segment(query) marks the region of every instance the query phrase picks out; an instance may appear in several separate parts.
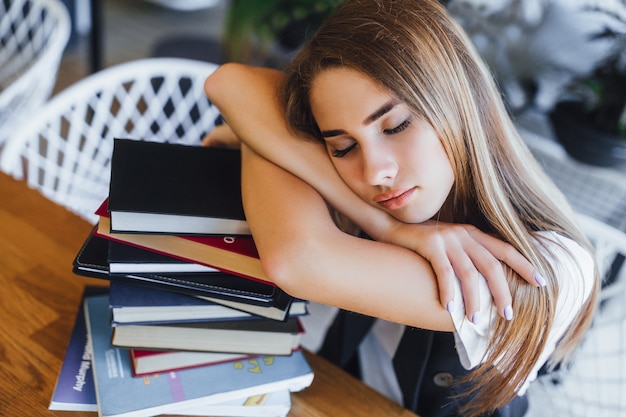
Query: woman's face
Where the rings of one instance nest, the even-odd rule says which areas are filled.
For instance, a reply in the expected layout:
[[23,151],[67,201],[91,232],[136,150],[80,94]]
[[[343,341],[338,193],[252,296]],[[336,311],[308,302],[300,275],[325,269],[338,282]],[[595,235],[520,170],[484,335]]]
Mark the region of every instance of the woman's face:
[[384,210],[399,220],[408,223],[420,223],[436,216],[449,194],[454,182],[453,169],[439,139],[430,124],[418,118],[410,111],[409,107],[361,73],[347,68],[334,68],[320,72],[314,80],[311,91],[311,106],[313,114],[325,140],[327,149],[332,162],[344,182],[367,203]]

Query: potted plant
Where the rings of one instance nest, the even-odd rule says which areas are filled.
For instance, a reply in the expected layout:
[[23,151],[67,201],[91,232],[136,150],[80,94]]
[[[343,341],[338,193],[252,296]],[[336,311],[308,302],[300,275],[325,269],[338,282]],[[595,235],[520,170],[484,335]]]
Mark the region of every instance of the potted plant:
[[229,4],[222,39],[226,60],[231,61],[272,66],[279,66],[288,59],[290,54],[300,47],[342,0],[231,0]]
[[603,31],[597,34],[593,39],[612,42],[612,46],[607,57],[599,62],[588,76],[576,79],[566,89],[565,93],[548,114],[556,137],[572,157],[587,163],[602,166],[626,167],[626,3],[622,3],[621,14],[607,9],[594,8],[594,11],[600,13],[611,13],[611,18],[621,23],[622,29],[605,27]]

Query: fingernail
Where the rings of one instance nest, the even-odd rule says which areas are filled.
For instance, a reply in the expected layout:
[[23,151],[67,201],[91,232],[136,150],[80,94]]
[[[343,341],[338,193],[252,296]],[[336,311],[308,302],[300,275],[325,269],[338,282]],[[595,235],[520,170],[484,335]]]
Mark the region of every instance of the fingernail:
[[446,308],[449,313],[452,313],[454,309],[454,302],[455,301],[451,300],[446,304]]
[[545,280],[542,275],[538,272],[535,272],[534,274],[534,278],[537,284],[542,287],[546,286],[547,284]]
[[480,320],[480,316],[479,311],[477,311],[472,315],[471,322],[475,325],[477,325],[478,324]]
[[512,320],[513,316],[513,311],[512,306],[508,305],[504,310],[504,316],[506,320]]

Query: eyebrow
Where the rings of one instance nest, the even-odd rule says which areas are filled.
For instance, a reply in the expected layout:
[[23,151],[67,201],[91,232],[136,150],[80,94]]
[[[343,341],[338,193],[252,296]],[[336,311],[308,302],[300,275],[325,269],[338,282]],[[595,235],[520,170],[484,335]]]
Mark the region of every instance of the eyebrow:
[[[399,102],[395,100],[390,100],[364,119],[363,124],[366,125],[370,124],[379,119],[383,116],[389,112],[399,104]],[[337,129],[335,130],[327,130],[321,132],[322,137],[332,137],[347,133],[341,129]]]

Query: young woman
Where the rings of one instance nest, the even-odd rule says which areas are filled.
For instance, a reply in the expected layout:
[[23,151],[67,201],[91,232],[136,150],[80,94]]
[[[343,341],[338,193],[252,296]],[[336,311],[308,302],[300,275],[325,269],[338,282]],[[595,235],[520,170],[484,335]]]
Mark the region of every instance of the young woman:
[[[318,31],[284,73],[234,64],[223,65],[204,83],[207,94],[222,111],[229,127],[217,130],[206,142],[242,141],[244,206],[267,276],[295,296],[398,323],[380,326],[371,343],[381,371],[392,376],[391,359],[400,339],[386,340],[391,333],[400,334],[405,325],[430,331],[415,351],[449,351],[461,366],[452,371],[453,389],[445,380],[446,395],[425,405],[426,389],[421,382],[425,368],[416,371],[417,400],[408,398],[403,387],[404,403],[422,415],[523,415],[524,409],[506,407],[523,393],[545,363],[555,364],[569,356],[592,318],[599,283],[588,243],[576,225],[564,198],[544,175],[517,134],[489,74],[461,30],[436,0],[346,0]],[[374,240],[343,232],[336,217],[347,217]],[[453,336],[439,339],[441,331]]]

